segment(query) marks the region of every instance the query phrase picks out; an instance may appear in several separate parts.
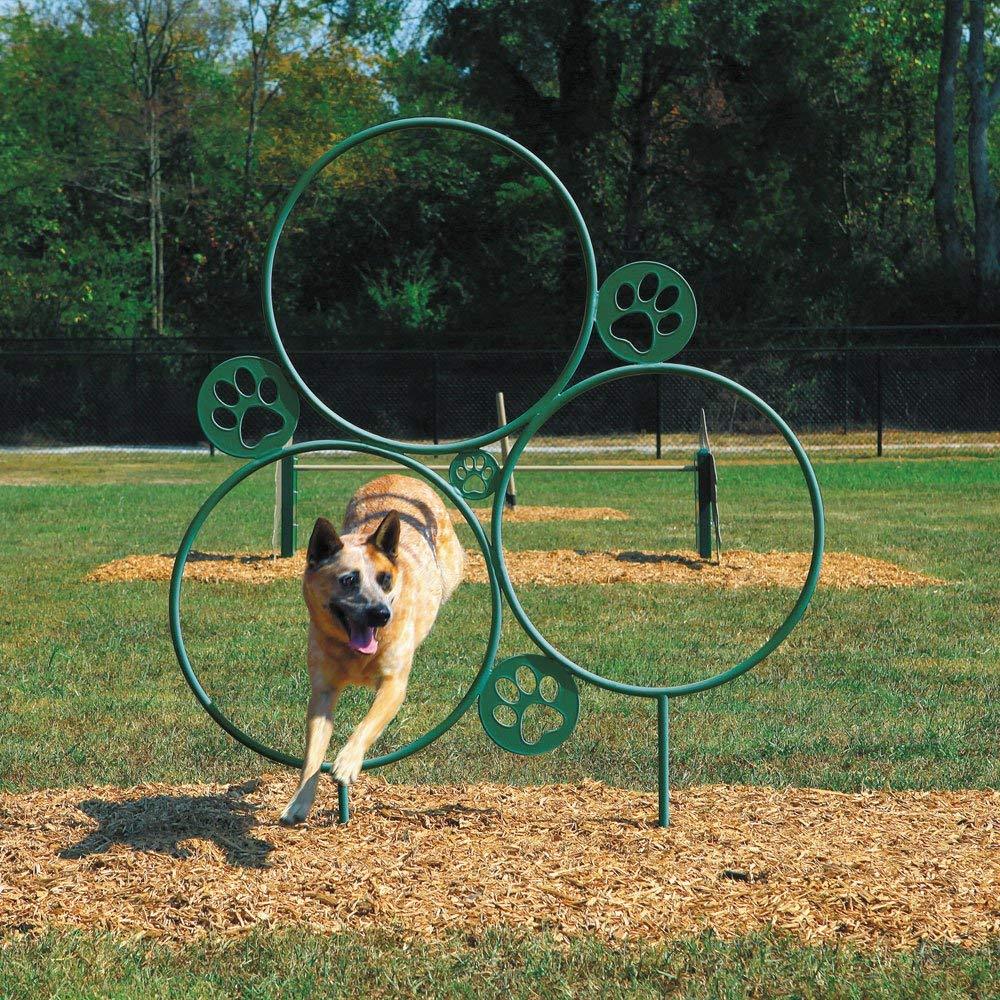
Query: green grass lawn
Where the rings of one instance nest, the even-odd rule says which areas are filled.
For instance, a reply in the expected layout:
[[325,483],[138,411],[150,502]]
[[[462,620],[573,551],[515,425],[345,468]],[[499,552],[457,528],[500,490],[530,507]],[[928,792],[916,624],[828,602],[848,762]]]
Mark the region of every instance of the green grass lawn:
[[[882,460],[821,463],[818,472],[827,508],[829,549],[873,556],[940,577],[946,585],[906,590],[820,590],[804,621],[784,646],[749,675],[715,691],[676,700],[671,707],[672,782],[816,785],[835,789],[980,787],[1000,784],[1000,661],[996,621],[1000,606],[1000,462],[987,460]],[[0,788],[7,791],[92,783],[238,781],[273,767],[226,738],[193,701],[174,660],[166,625],[165,583],[92,584],[82,579],[95,565],[126,554],[172,552],[201,501],[236,463],[220,457],[0,456],[0,718]],[[15,946],[0,957],[0,997],[52,991],[55,976],[66,974],[64,995],[92,995],[87,964],[123,968],[121,996],[174,990],[187,996],[273,995],[282,976],[301,994],[318,968],[348,971],[362,953],[389,969],[367,995],[479,993],[487,989],[524,996],[597,995],[601,979],[623,985],[619,995],[762,996],[986,996],[978,984],[1000,973],[998,952],[939,952],[881,960],[765,939],[728,945],[700,939],[664,951],[631,953],[581,941],[568,955],[544,941],[441,942],[404,953],[390,942],[305,940],[286,957],[287,942],[267,935],[240,945],[167,952],[111,940],[52,940]],[[686,681],[723,670],[760,645],[795,600],[793,590],[614,587],[520,587],[521,601],[537,626],[560,649],[596,673],[646,683]],[[206,687],[238,724],[281,749],[299,753],[307,685],[303,663],[306,614],[295,582],[260,587],[185,583],[183,613],[188,649]],[[652,789],[655,777],[653,704],[585,687],[578,730],[560,749],[541,758],[515,758],[491,746],[473,710],[440,741],[383,773],[390,781],[451,783],[485,780],[530,784],[592,777],[613,784]],[[637,474],[532,473],[519,478],[520,502],[617,506],[632,514],[630,522],[509,524],[503,533],[509,549],[673,549],[693,546],[691,478]],[[481,664],[489,615],[487,587],[463,585],[418,656],[409,698],[377,749],[389,750],[423,733],[447,713]],[[720,465],[720,495],[726,544],[733,548],[800,550],[809,548],[808,505],[800,474],[789,464]],[[253,476],[216,509],[197,544],[202,550],[268,549],[274,476]],[[303,476],[300,522],[305,533],[318,513],[339,517],[347,497],[366,475]],[[346,736],[371,695],[352,691],[338,711],[335,740]],[[531,650],[530,643],[507,613],[501,654]],[[507,962],[533,972],[537,985],[510,980]]]

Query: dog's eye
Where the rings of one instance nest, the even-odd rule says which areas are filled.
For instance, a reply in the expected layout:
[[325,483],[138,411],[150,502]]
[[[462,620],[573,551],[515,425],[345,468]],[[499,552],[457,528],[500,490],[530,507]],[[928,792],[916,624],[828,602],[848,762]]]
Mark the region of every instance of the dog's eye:
[[378,574],[377,581],[380,587],[386,592],[390,590],[392,585],[392,577],[390,573],[385,572]]
[[359,577],[358,573],[355,572],[343,575],[339,578],[339,582],[342,588],[347,589],[353,589],[358,585]]

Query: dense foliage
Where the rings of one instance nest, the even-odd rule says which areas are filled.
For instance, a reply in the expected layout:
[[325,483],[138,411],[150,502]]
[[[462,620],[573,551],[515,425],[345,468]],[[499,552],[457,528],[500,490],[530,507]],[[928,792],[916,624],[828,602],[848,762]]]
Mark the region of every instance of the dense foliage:
[[[163,337],[259,331],[258,280],[263,245],[286,192],[313,158],[355,129],[403,114],[466,116],[510,133],[549,161],[581,205],[594,237],[602,274],[631,259],[650,257],[673,263],[693,282],[707,329],[699,344],[736,336],[725,327],[821,327],[993,319],[999,264],[988,238],[998,209],[989,180],[989,126],[997,103],[992,5],[916,0],[670,0],[434,0],[420,4],[355,0],[83,0],[21,6],[0,19],[0,337]],[[543,180],[492,147],[464,136],[422,132],[387,138],[336,163],[301,200],[279,253],[276,295],[283,330],[332,345],[564,344],[578,318],[584,279],[572,226]],[[951,118],[938,84],[950,57],[948,12],[955,23]],[[937,216],[934,193],[951,197],[951,217]],[[815,330],[785,336],[813,342],[830,336]],[[974,47],[981,22],[987,51]]]

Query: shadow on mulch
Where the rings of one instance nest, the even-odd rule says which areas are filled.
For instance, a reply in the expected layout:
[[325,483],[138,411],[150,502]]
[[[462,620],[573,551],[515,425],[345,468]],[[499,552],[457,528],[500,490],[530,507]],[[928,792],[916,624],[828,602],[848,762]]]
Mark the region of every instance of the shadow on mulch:
[[182,859],[191,857],[191,852],[180,846],[186,839],[197,838],[213,842],[223,851],[229,864],[247,868],[266,868],[273,844],[249,834],[255,824],[257,808],[243,799],[257,789],[259,782],[252,781],[228,790],[224,795],[158,795],[118,802],[94,798],[79,803],[79,808],[101,825],[78,843],[61,851],[58,856],[64,859],[77,859],[106,852],[115,844],[124,844],[139,852],[159,853]]
[[[657,564],[668,563],[683,566],[695,571],[701,571],[706,564],[704,559],[697,557],[689,557],[679,553],[662,553],[635,551],[620,551],[614,557],[617,561],[640,564]],[[588,554],[583,551],[578,554]]]
[[[252,565],[262,563],[273,563],[277,557],[272,553],[264,553],[232,554],[205,552],[193,549],[188,555],[187,562],[207,562]],[[175,553],[160,553],[161,558],[173,561],[175,557]]]

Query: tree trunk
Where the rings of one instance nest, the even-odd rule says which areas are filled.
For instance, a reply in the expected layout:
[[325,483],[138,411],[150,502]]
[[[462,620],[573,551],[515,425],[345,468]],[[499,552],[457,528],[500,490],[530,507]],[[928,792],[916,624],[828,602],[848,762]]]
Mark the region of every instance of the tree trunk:
[[255,150],[255,141],[258,122],[261,79],[262,70],[256,49],[253,50],[251,66],[251,87],[244,155],[241,204],[242,212],[240,268],[243,286],[249,286],[251,281],[251,258],[254,229],[254,221],[251,216],[251,196],[254,182]]
[[147,190],[148,202],[150,261],[150,298],[151,314],[150,318],[151,332],[155,337],[163,334],[163,280],[164,272],[162,256],[162,219],[159,126],[154,100],[147,97],[146,108],[148,186]]
[[651,54],[648,48],[643,52],[638,93],[633,102],[633,120],[629,135],[629,158],[626,186],[623,239],[624,261],[636,259],[641,253],[644,234],[643,221],[647,205],[650,168],[650,145],[652,140],[654,95],[651,83]]
[[965,285],[967,281],[965,254],[958,225],[955,201],[956,178],[955,135],[955,97],[957,68],[961,44],[963,0],[946,0],[934,117],[935,143],[934,215],[942,260],[951,279]]
[[975,217],[974,245],[977,304],[983,314],[991,314],[1000,300],[1000,213],[998,209],[996,192],[990,174],[988,129],[993,113],[994,100],[986,78],[984,49],[985,33],[984,0],[970,0],[969,35],[966,69],[970,92],[970,118],[968,139],[969,171]]

